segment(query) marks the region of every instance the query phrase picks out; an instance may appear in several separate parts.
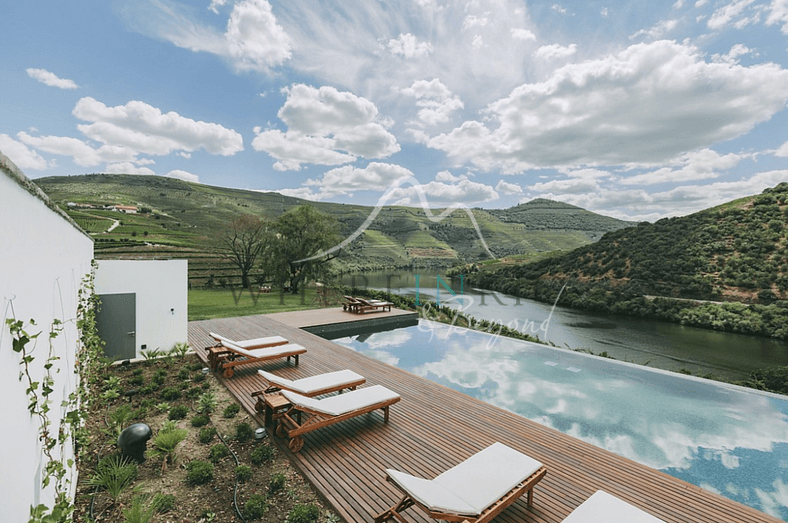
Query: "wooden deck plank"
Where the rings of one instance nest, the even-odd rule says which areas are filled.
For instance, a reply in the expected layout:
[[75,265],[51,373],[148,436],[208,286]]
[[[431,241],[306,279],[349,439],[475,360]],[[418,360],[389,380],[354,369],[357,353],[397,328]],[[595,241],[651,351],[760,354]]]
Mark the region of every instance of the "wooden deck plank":
[[[558,523],[596,490],[602,489],[651,513],[669,523],[738,523],[779,522],[775,518],[501,409],[365,356],[267,316],[248,316],[189,322],[189,343],[204,360],[206,347],[213,344],[207,332],[215,332],[237,340],[280,335],[307,348],[298,366],[284,360],[240,367],[232,379],[219,378],[261,425],[264,419],[254,410],[256,400],[250,393],[262,389],[263,381],[256,371],[261,367],[291,380],[342,369],[352,369],[367,378],[366,386],[380,384],[398,392],[403,399],[391,407],[390,420],[384,424],[382,413],[378,411],[306,434],[304,449],[292,455],[284,439],[272,438],[345,521],[371,521],[374,515],[395,503],[399,499],[397,490],[385,481],[384,468],[393,468],[428,478],[434,477],[494,442],[500,441],[542,462],[548,469],[547,476],[534,488],[534,505],[529,509],[523,498],[505,510],[495,522]],[[409,519],[416,522],[433,521],[416,508],[405,512]],[[300,326],[305,320],[302,315],[291,322]]]

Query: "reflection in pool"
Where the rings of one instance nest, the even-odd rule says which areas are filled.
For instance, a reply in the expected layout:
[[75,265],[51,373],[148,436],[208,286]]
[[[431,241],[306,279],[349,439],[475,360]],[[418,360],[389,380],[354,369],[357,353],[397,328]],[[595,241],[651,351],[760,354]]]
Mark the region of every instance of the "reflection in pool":
[[731,386],[511,339],[497,337],[422,320],[418,326],[365,335],[362,340],[354,336],[333,340],[337,343],[505,409],[681,479],[788,521],[788,399]]

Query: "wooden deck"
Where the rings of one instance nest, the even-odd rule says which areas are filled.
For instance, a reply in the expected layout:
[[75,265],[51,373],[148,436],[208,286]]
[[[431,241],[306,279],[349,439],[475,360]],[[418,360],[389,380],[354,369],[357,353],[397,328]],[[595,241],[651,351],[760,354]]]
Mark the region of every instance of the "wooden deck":
[[[430,479],[498,440],[542,462],[548,468],[547,476],[534,488],[534,504],[529,510],[523,498],[504,511],[495,522],[558,523],[596,490],[602,489],[670,523],[748,523],[781,521],[763,513],[470,397],[365,356],[264,315],[189,322],[189,344],[205,359],[203,348],[212,344],[208,332],[216,332],[233,339],[246,339],[272,335],[280,335],[307,348],[297,367],[284,361],[258,366],[240,366],[232,379],[219,378],[262,426],[262,416],[255,413],[252,392],[261,388],[257,369],[262,368],[292,379],[345,369],[354,370],[367,378],[367,385],[381,384],[401,394],[402,400],[391,407],[389,423],[384,424],[382,413],[376,412],[306,434],[304,448],[292,455],[283,439],[271,437],[342,517],[349,522],[370,522],[374,516],[399,500],[398,492],[385,481],[384,468],[392,468]],[[413,522],[433,522],[414,506],[404,514]]]

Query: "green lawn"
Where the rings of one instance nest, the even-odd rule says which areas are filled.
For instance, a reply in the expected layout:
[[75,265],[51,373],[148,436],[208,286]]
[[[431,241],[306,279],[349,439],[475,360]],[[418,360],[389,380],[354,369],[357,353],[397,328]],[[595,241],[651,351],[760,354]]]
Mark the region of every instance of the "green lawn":
[[[303,293],[297,295],[273,293],[261,293],[253,296],[246,290],[234,289],[224,288],[226,289],[198,290],[190,290],[188,294],[188,321],[241,316],[309,309],[322,308],[321,302],[316,298],[316,292],[314,288],[309,288]],[[329,305],[335,307],[340,301]]]

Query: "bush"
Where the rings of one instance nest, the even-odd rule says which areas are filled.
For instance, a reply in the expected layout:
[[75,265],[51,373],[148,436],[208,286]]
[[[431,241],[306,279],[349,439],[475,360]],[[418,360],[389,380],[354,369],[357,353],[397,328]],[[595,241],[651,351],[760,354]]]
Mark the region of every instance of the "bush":
[[287,521],[290,523],[313,523],[317,521],[320,515],[318,507],[312,504],[308,504],[306,505],[298,505],[290,511],[287,517]]
[[160,392],[160,396],[162,400],[169,401],[173,401],[179,399],[181,396],[181,392],[177,389],[173,387],[167,387]]
[[201,393],[201,389],[200,388],[195,386],[188,389],[184,394],[187,399],[195,399],[199,397]]
[[185,418],[188,413],[188,407],[185,405],[178,405],[171,408],[169,412],[168,419],[171,420],[180,420]]
[[254,431],[251,426],[247,423],[241,423],[236,426],[236,440],[243,442],[252,439],[254,435]]
[[247,465],[241,465],[236,467],[235,471],[238,482],[243,483],[251,479],[252,475],[252,469]]
[[182,368],[178,373],[177,375],[178,379],[182,380],[188,380],[190,376],[190,373],[188,369],[184,368]]
[[275,453],[274,449],[266,444],[262,444],[252,451],[251,455],[251,459],[252,463],[256,465],[260,465],[264,463],[273,459]]
[[198,414],[191,419],[191,425],[194,427],[202,427],[208,424],[210,420],[208,416],[204,414]]
[[187,464],[187,484],[191,485],[191,486],[204,484],[213,480],[214,466],[210,463],[199,460],[194,460]]
[[211,392],[205,392],[199,398],[197,410],[201,413],[208,414],[214,411],[216,407],[216,400],[215,395]]
[[212,441],[213,437],[216,433],[216,429],[212,427],[207,427],[202,429],[201,429],[198,435],[198,439],[201,443],[206,444]]
[[240,405],[236,403],[231,403],[224,409],[223,414],[223,418],[233,418],[239,413],[240,409]]
[[200,383],[206,380],[206,375],[202,374],[203,373],[198,373],[191,379],[196,383]]
[[164,513],[173,510],[175,507],[175,496],[171,494],[166,494],[156,493],[153,499],[153,504],[156,508],[157,512]]
[[271,475],[268,486],[270,492],[273,493],[283,489],[285,485],[286,479],[285,475],[281,473],[275,473]]
[[265,496],[257,494],[253,494],[244,506],[243,513],[245,519],[250,520],[261,519],[268,509],[268,504]]
[[209,458],[212,463],[217,463],[223,458],[229,455],[229,450],[226,445],[222,444],[217,444],[212,446],[209,452]]

